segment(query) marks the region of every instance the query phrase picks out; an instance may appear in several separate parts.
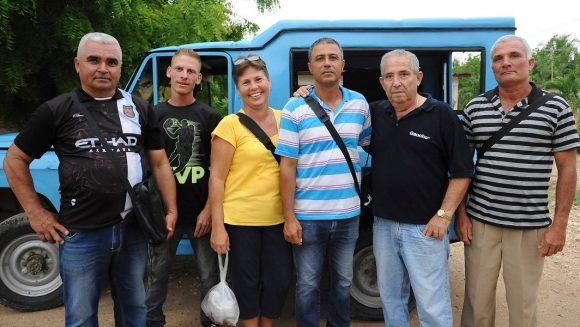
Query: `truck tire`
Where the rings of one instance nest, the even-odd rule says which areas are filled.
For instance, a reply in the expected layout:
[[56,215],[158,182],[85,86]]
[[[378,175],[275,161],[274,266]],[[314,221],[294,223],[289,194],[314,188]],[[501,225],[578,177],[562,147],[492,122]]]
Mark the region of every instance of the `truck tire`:
[[351,317],[354,319],[375,321],[378,320],[383,320],[382,306],[379,294],[375,260],[372,248],[372,233],[361,231],[355,252],[353,262],[353,278],[350,290],[351,302]]
[[[356,319],[370,321],[378,321],[383,320],[382,305],[379,293],[375,259],[372,248],[372,231],[361,232],[354,255],[353,266],[353,279],[350,290],[351,298],[351,318]],[[416,302],[411,288],[408,306],[409,313],[416,308]]]
[[30,226],[27,217],[24,213],[20,213],[0,222],[0,303],[19,311],[35,311],[53,308],[63,304],[62,289],[62,282],[59,274],[58,253],[58,246],[54,244],[40,241]]

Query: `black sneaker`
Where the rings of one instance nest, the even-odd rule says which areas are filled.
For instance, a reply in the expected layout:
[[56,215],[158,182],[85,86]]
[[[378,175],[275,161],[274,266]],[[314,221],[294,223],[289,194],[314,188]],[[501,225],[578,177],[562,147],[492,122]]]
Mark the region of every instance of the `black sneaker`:
[[202,322],[202,326],[205,327],[219,327],[218,325],[212,322]]

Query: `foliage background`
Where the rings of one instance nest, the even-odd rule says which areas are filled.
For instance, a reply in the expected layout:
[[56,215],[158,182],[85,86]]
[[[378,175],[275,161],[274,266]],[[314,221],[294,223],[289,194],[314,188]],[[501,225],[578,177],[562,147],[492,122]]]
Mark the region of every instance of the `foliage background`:
[[[580,43],[577,39],[573,39],[570,35],[555,35],[547,42],[532,50],[532,55],[536,60],[535,66],[532,72],[530,79],[540,87],[563,96],[574,110],[577,121],[580,107],[580,60],[578,47]],[[478,55],[469,55],[463,60],[454,60],[453,67],[453,72],[456,73],[464,74],[459,83],[459,93],[458,108],[464,108],[468,101],[475,96],[481,93],[479,83],[480,69],[480,59]]]
[[[101,31],[115,36],[120,42],[123,52],[123,71],[121,85],[124,85],[142,56],[150,49],[170,45],[208,41],[239,40],[258,31],[258,26],[252,22],[240,18],[233,12],[230,0],[0,0],[0,128],[16,129],[24,123],[34,109],[41,103],[63,92],[69,91],[78,85],[78,80],[73,64],[78,42],[83,35],[92,31]],[[580,65],[578,55],[578,41],[567,35],[555,35],[544,45],[532,51],[538,62],[532,74],[532,80],[541,87],[561,94],[577,111],[580,105],[579,88]],[[454,61],[454,72],[467,74],[460,82],[459,108],[464,107],[468,100],[479,93],[480,58],[470,55],[467,59]],[[255,5],[262,12],[278,8],[279,0],[255,0]]]
[[[0,127],[15,129],[23,124],[33,110],[41,103],[63,92],[69,91],[78,85],[78,78],[74,69],[73,61],[80,38],[85,34],[94,31],[105,32],[116,37],[121,45],[123,53],[123,69],[121,85],[125,84],[141,57],[150,49],[170,45],[207,41],[230,40],[240,40],[246,35],[255,33],[258,29],[257,24],[238,18],[232,10],[230,0],[17,0],[0,0]],[[278,0],[254,0],[259,11],[271,10],[279,6]]]

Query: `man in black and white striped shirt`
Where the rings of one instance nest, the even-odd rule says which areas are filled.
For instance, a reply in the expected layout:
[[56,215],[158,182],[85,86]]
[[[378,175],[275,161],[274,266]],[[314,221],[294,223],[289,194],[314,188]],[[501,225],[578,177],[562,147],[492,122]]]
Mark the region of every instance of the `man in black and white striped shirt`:
[[[459,207],[457,225],[460,237],[465,244],[465,299],[462,317],[462,326],[495,326],[495,304],[497,280],[502,263],[509,314],[510,326],[536,326],[537,292],[543,269],[544,257],[554,255],[564,248],[567,222],[576,188],[576,150],[580,142],[571,110],[564,98],[553,96],[491,146],[478,163],[467,203]],[[478,149],[506,123],[526,110],[534,100],[546,93],[528,80],[535,62],[528,44],[522,37],[508,35],[497,40],[491,51],[492,70],[499,86],[486,96],[482,94],[469,102],[464,112],[464,128],[471,146]],[[548,209],[548,189],[554,158],[558,172],[556,188],[556,206],[552,218]]]

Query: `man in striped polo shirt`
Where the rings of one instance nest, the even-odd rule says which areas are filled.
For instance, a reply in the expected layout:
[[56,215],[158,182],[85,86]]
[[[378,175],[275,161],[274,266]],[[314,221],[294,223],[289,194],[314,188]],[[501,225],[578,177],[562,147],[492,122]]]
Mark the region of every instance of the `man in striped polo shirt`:
[[[554,255],[564,248],[567,222],[575,192],[576,182],[576,149],[580,144],[571,110],[567,102],[558,95],[548,100],[493,145],[478,162],[474,179],[466,207],[462,204],[458,211],[458,229],[461,239],[465,244],[465,299],[462,317],[462,326],[495,326],[495,305],[497,280],[502,263],[505,284],[510,326],[536,326],[537,292],[543,269],[544,257]],[[471,146],[477,149],[507,122],[528,109],[529,104],[546,93],[529,81],[529,74],[535,62],[527,42],[521,37],[510,35],[497,39],[491,50],[492,69],[499,86],[488,96],[481,95],[470,101],[464,112],[464,128]],[[548,187],[554,159],[558,172],[556,188],[556,204],[552,220],[548,209]]]
[[[360,200],[354,186],[354,182],[345,158],[325,126],[318,118],[303,98],[292,98],[283,109],[276,153],[282,156],[280,167],[280,184],[285,222],[284,232],[286,240],[293,244],[294,261],[297,278],[296,295],[296,326],[318,326],[320,317],[320,291],[319,284],[327,252],[328,254],[330,278],[327,321],[329,326],[350,326],[349,293],[353,272],[352,266],[355,247],[358,236],[358,217],[360,213]],[[309,88],[310,95],[321,104],[348,149],[359,180],[361,168],[356,145],[367,146],[370,141],[371,123],[368,103],[362,95],[341,86],[340,82],[345,63],[342,49],[335,39],[321,38],[314,42],[309,50],[309,69],[315,81],[313,88]]]

